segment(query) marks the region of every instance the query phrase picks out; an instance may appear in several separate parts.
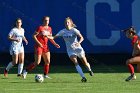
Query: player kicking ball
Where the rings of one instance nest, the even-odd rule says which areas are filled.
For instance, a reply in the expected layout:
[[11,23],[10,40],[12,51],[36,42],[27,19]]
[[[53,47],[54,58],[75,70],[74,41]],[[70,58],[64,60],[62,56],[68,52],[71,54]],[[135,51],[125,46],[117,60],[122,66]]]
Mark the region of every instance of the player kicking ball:
[[133,64],[136,64],[137,66],[137,71],[140,72],[140,41],[138,35],[136,35],[136,32],[134,27],[131,27],[125,30],[123,30],[125,33],[127,38],[131,39],[131,43],[133,47],[132,58],[131,58],[126,61],[126,66],[127,64],[130,74],[131,75],[127,78],[126,79],[125,81],[135,80],[136,79],[136,75],[134,73],[134,69]]
[[[80,32],[80,31],[75,28],[76,27],[75,25],[70,17],[67,17],[65,20],[65,28],[63,29],[59,32],[53,37],[52,36],[48,36],[49,39],[54,39],[58,37],[63,37],[64,40],[66,45],[67,51],[67,53],[70,59],[74,64],[77,71],[79,73],[82,78],[81,80],[82,82],[86,82],[87,80],[83,72],[81,67],[80,66],[77,59],[78,56],[84,65],[85,65],[89,72],[90,76],[93,76],[93,73],[91,69],[90,65],[87,61],[86,57],[85,56],[85,52],[81,45],[81,44],[84,39]],[[79,38],[79,42],[77,38],[77,36]]]

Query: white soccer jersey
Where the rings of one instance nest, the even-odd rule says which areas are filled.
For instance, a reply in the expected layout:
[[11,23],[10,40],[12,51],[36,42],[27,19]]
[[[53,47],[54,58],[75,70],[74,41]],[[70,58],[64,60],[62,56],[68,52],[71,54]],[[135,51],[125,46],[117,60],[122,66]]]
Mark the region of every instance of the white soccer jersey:
[[80,34],[80,31],[75,28],[73,28],[69,30],[65,29],[62,30],[57,33],[56,36],[59,36],[63,37],[64,40],[66,45],[68,54],[69,56],[73,55],[77,55],[81,53],[85,54],[84,53],[84,51],[82,47],[81,46],[80,44],[78,47],[74,46],[75,43],[78,43],[77,36],[78,35]]
[[16,46],[14,45],[18,46],[22,46],[22,42],[24,35],[24,29],[23,28],[19,29],[18,28],[14,28],[10,31],[9,36],[10,36],[21,41],[18,42],[14,41],[10,41],[12,42],[12,46]]
[[19,42],[13,41],[11,41],[10,52],[11,55],[15,54],[22,53],[24,52],[24,48],[22,42],[24,35],[24,29],[23,28],[19,29],[17,28],[13,28],[8,35],[11,36],[11,37],[19,40]]

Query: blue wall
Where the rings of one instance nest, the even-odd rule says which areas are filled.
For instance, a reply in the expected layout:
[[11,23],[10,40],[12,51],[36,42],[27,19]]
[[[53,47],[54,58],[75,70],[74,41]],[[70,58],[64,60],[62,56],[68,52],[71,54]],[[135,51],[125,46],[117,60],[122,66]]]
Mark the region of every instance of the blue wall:
[[[25,30],[26,30],[25,35],[29,42],[29,46],[25,46],[25,51],[31,53],[29,52],[33,52],[33,46],[34,42],[32,38],[32,35],[38,25],[41,25],[42,21],[41,21],[43,16],[47,15],[51,18],[50,22],[50,26],[52,27],[54,36],[59,30],[60,30],[64,28],[64,21],[65,17],[70,16],[73,20],[83,35],[85,39],[82,44],[82,45],[87,53],[130,53],[132,48],[130,44],[130,40],[125,37],[123,33],[120,32],[120,30],[128,27],[132,25],[137,28],[136,29],[138,33],[140,29],[140,11],[139,13],[140,5],[140,0],[0,0],[0,52],[9,52],[9,46],[10,42],[7,40],[7,36],[14,23],[16,18],[19,17],[23,19],[23,26]],[[65,46],[63,40],[60,38],[55,40],[61,45],[60,49],[55,48],[52,44],[50,44],[50,48],[52,52],[65,53],[66,51]]]

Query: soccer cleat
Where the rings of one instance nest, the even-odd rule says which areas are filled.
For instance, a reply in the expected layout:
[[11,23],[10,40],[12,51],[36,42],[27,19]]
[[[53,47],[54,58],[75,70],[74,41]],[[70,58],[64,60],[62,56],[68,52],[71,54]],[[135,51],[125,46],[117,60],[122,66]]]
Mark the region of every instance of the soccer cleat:
[[81,80],[83,82],[87,82],[87,80],[84,76]]
[[17,77],[21,77],[22,75],[21,74],[17,74]]
[[4,72],[4,76],[7,77],[8,77],[8,72],[5,68]]
[[89,71],[90,76],[93,76],[95,74],[91,71]]
[[23,70],[23,75],[22,75],[24,79],[26,79],[27,73],[27,71],[25,70]]
[[136,76],[134,75],[132,75],[128,77],[125,81],[135,80],[136,78]]
[[47,75],[44,75],[44,78],[53,79]]

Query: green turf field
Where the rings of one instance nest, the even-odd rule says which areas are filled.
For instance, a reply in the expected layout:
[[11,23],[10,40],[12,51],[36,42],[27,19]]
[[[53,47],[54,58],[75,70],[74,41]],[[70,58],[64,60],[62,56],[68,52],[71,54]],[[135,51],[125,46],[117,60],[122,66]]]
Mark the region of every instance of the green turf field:
[[[54,79],[45,79],[43,83],[36,83],[34,80],[34,78],[35,74],[39,73],[39,75],[42,71],[42,67],[37,67],[32,73],[28,74],[27,79],[24,79],[16,77],[16,73],[14,72],[18,69],[17,68],[13,68],[9,73],[8,78],[4,78],[3,74],[0,74],[0,93],[140,93],[140,88],[139,90],[140,84],[140,76],[137,72],[136,74],[137,76],[137,80],[130,81],[130,82],[124,82],[125,78],[130,74],[127,72],[127,68],[124,66],[114,66],[98,65],[100,66],[95,66],[93,69],[95,73],[95,74],[92,78],[87,72],[86,74],[86,69],[83,69],[87,78],[88,81],[86,83],[82,83],[79,74],[76,73],[74,66],[67,66],[69,67],[61,66],[52,66],[50,72],[50,77]],[[3,68],[0,69],[3,70]]]

